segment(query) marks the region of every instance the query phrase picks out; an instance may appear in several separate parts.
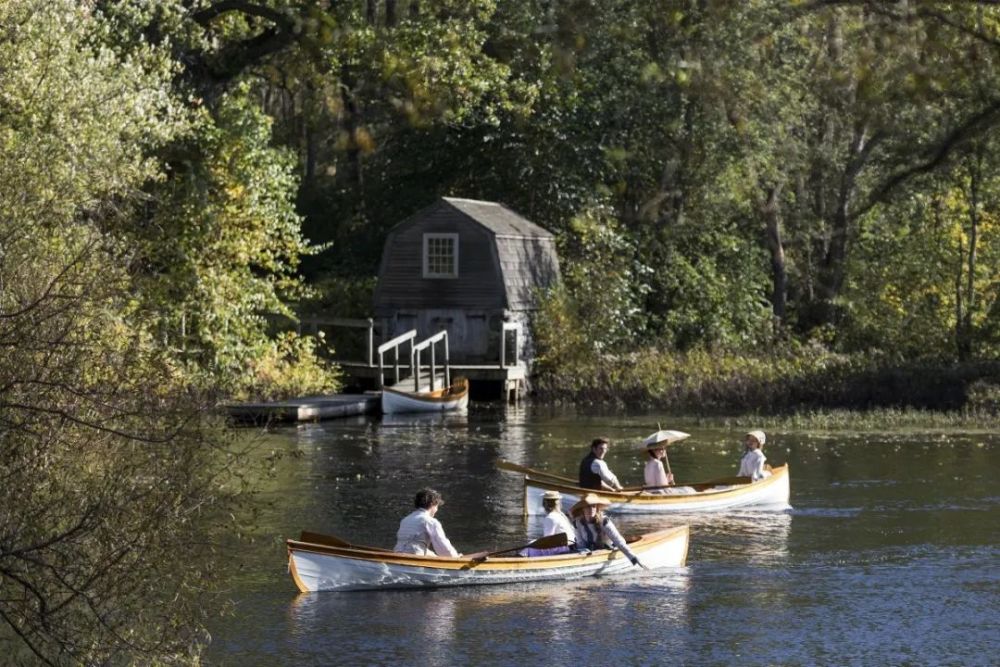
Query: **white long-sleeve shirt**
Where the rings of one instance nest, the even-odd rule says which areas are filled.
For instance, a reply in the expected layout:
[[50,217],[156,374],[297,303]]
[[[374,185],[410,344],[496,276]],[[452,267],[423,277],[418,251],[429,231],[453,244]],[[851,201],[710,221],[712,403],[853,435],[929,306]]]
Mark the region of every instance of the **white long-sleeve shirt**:
[[750,477],[754,481],[764,478],[768,475],[764,468],[766,457],[760,449],[754,449],[746,451],[741,460],[740,469],[738,475]]
[[397,541],[393,551],[421,555],[431,555],[457,557],[461,554],[455,549],[446,536],[441,523],[436,519],[425,509],[418,509],[401,520],[397,535]]
[[645,485],[649,487],[660,487],[670,485],[662,461],[658,459],[651,458],[647,461],[644,472]]
[[591,471],[601,477],[604,483],[616,490],[621,489],[622,487],[617,478],[612,472],[604,460],[595,458],[591,465]]
[[569,544],[573,544],[576,536],[575,529],[569,518],[562,512],[556,509],[547,514],[542,520],[543,536],[548,536],[561,533],[565,533]]

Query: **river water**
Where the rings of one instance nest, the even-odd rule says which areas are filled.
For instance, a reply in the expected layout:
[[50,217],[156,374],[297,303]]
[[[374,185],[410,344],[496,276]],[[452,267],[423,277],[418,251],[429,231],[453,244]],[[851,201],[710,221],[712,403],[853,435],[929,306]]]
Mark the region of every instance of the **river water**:
[[[399,519],[411,511],[413,492],[425,485],[440,490],[447,502],[438,515],[455,547],[466,552],[517,545],[534,536],[537,525],[523,523],[521,477],[495,469],[498,458],[573,476],[593,437],[604,434],[614,443],[606,459],[624,484],[641,482],[644,459],[635,444],[658,427],[656,415],[592,415],[527,408],[510,411],[474,405],[469,415],[342,420],[247,434],[263,457],[279,454],[275,477],[266,483],[255,541],[236,544],[242,564],[227,580],[235,611],[214,623],[207,663],[225,665],[456,665],[618,665],[663,664],[712,665],[996,665],[1000,663],[1000,439],[998,431],[769,432],[765,451],[771,464],[790,463],[792,510],[785,512],[731,512],[683,517],[648,515],[615,519],[624,534],[689,522],[692,531],[687,567],[578,581],[434,590],[298,594],[286,570],[284,540],[303,529],[335,534],[352,542],[392,548]],[[693,437],[668,449],[671,466],[680,483],[736,474],[742,434],[752,423],[722,428],[673,419],[661,426],[688,431]]]

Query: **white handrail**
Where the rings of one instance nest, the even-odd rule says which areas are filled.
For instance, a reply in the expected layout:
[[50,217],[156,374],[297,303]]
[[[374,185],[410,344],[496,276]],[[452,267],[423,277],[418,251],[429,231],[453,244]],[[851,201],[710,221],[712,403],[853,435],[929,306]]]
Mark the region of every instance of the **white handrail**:
[[381,354],[388,350],[416,337],[417,332],[414,328],[400,335],[381,345],[377,349],[378,353]]
[[413,340],[418,333],[414,328],[404,333],[379,346],[378,349],[379,363],[378,361],[379,372],[378,379],[380,388],[384,386],[384,353],[391,349],[394,351],[394,360],[395,382],[397,385],[400,380],[399,349],[399,345],[409,342],[410,346],[411,368],[412,370],[413,351],[414,347]]
[[448,330],[442,330],[411,347],[411,368],[414,374],[414,391],[420,392],[419,381],[421,364],[420,359],[421,352],[429,347],[431,352],[430,377],[430,390],[434,391],[436,387],[436,360],[434,344],[443,340],[445,355],[445,386],[451,386],[450,373],[450,363],[448,337]]

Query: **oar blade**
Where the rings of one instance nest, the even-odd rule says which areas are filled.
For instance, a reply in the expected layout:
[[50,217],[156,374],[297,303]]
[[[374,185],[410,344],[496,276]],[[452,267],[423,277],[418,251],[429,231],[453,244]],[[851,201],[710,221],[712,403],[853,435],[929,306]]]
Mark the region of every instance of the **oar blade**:
[[539,538],[529,544],[525,548],[550,549],[568,545],[568,537],[566,533],[561,532],[555,534]]
[[531,468],[501,459],[497,461],[495,465],[499,469],[512,472],[523,473],[525,474],[534,472]]
[[568,537],[565,532],[539,538],[527,544],[507,549],[491,552],[481,558],[491,557],[518,551],[529,548],[542,549],[547,549],[565,546],[568,544]]

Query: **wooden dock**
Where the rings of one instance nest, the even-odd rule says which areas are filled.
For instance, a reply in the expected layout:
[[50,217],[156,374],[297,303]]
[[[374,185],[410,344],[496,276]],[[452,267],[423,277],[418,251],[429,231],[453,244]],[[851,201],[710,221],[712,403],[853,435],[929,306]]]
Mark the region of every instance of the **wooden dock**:
[[238,403],[227,404],[223,406],[230,418],[242,422],[264,423],[271,422],[302,422],[378,413],[381,407],[380,392],[366,392],[362,394],[342,394],[319,396],[309,396],[274,402]]

